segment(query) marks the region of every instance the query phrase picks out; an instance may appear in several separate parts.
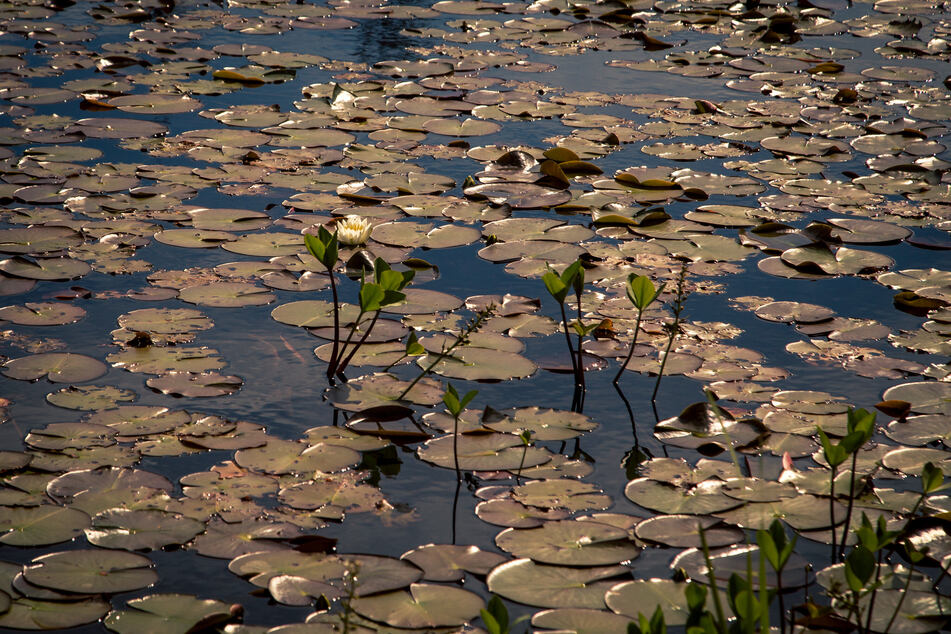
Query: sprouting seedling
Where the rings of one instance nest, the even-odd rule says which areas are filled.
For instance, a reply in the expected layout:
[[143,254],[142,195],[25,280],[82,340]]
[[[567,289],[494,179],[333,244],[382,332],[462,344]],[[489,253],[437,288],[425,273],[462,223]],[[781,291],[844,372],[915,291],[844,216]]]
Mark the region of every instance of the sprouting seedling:
[[[568,348],[576,385],[584,389],[584,370],[581,346],[583,337],[596,327],[596,325],[587,330],[581,319],[581,296],[584,284],[584,272],[580,258],[566,268],[563,272],[559,274],[549,266],[548,270],[543,276],[543,281],[550,294],[558,303],[562,318],[563,330]],[[578,335],[577,359],[570,337],[569,324],[564,304],[568,294],[573,288],[575,292],[578,304],[578,319],[571,325]]]
[[478,393],[477,389],[470,391],[460,398],[459,394],[452,384],[449,383],[442,399],[448,411],[453,418],[453,449],[454,463],[457,479],[457,481],[461,479],[461,471],[459,466],[458,453],[458,425],[460,416],[467,405]]
[[440,352],[432,362],[411,382],[407,386],[395,400],[402,400],[420,380],[431,372],[436,365],[451,354],[454,349],[461,345],[465,345],[468,341],[469,336],[478,330],[489,318],[494,313],[496,308],[494,304],[489,304],[477,313],[469,322],[464,329],[457,334],[455,340],[447,347],[444,346]]
[[673,322],[666,325],[668,332],[668,339],[658,373],[651,400],[655,401],[656,397],[670,351],[676,337],[680,330],[680,318],[683,310],[685,299],[685,286],[687,271],[687,263],[684,262],[679,273],[675,300],[673,308],[674,316]]
[[339,341],[340,337],[339,316],[339,300],[336,285],[334,270],[338,257],[338,241],[336,233],[332,234],[324,227],[320,225],[317,236],[310,234],[304,234],[305,244],[310,254],[314,257],[327,269],[330,280],[333,304],[333,341],[330,362],[328,366],[327,377],[332,379],[339,355]]
[[858,453],[861,447],[871,440],[875,429],[876,414],[863,409],[849,408],[847,415],[847,434],[846,438],[855,435],[846,446],[856,445],[851,452],[851,467],[849,492],[846,516],[840,543],[839,558],[843,557],[851,519],[855,494],[855,484]]
[[523,468],[528,448],[531,444],[532,430],[524,430],[518,435],[523,445],[523,450],[519,466],[516,475],[516,484],[519,484],[520,475]]
[[612,382],[616,385],[630,361],[635,351],[643,313],[658,297],[667,284],[663,282],[659,287],[655,288],[654,284],[648,277],[632,273],[628,277],[625,289],[627,296],[637,310],[637,315],[633,337],[628,354]]

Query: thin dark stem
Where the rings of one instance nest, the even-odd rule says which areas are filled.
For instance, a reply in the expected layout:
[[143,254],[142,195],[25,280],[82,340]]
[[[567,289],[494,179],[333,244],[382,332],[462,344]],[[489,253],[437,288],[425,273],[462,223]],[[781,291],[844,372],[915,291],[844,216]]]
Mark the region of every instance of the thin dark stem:
[[899,613],[909,589],[915,567],[914,562],[910,560],[910,554],[909,557],[909,567],[904,586],[900,594],[898,602],[896,605],[888,623],[882,632],[889,632],[891,627]]
[[839,548],[838,557],[840,560],[844,557],[844,553],[850,525],[853,508],[855,489],[855,479],[857,464],[858,449],[852,455],[851,472],[849,494],[846,516]]
[[332,267],[328,267],[333,301],[333,341],[331,355],[327,370],[327,377],[331,379],[335,374],[339,353],[339,340],[340,336],[339,315],[339,302],[335,279],[335,275]]
[[[346,353],[347,349],[350,344],[355,333],[365,312],[361,309],[356,319],[351,326],[349,332],[345,341],[344,341],[339,353],[341,357]],[[335,367],[335,375],[342,371],[340,368],[342,364],[339,360]]]
[[453,448],[454,464],[457,480],[457,484],[461,479],[461,471],[459,466],[458,453],[458,425],[459,417],[454,415],[453,434]]
[[639,309],[635,325],[635,330],[628,354],[613,380],[613,384],[617,387],[619,381],[622,375],[630,361],[634,353],[638,337],[642,316],[642,312]]
[[571,363],[576,385],[580,385],[579,380],[579,372],[575,358],[573,347],[571,343],[570,334],[568,328],[568,324],[564,304],[560,304],[560,308],[562,317],[564,334],[569,351],[569,356]]
[[871,626],[872,614],[874,609],[875,601],[880,580],[882,566],[883,564],[883,551],[880,547],[877,554],[877,561],[875,578],[871,595],[869,601],[868,610],[864,631],[866,634],[870,634],[871,630]]
[[835,490],[835,484],[837,473],[837,467],[831,466],[831,473],[829,514],[832,544],[832,548],[831,563],[835,564],[837,549],[836,530],[834,518]]
[[619,386],[615,381],[614,387],[625,406],[630,420],[634,439],[634,447],[639,449],[639,444],[635,418],[632,408],[628,400]]
[[780,622],[780,626],[781,634],[785,634],[786,628],[786,616],[784,602],[782,580],[782,567],[777,572],[777,593],[779,602]]
[[457,510],[460,490],[461,486],[461,479],[457,478],[457,482],[453,502],[452,510],[451,533],[451,544],[455,545],[456,543]]
[[[377,310],[374,314],[371,320],[360,339],[354,346],[350,352],[339,365],[337,372],[340,376],[346,369],[349,363],[358,350],[365,342],[378,319],[381,311]],[[359,326],[359,322],[358,322],[355,327]]]
[[520,464],[516,473],[516,486],[520,485],[520,475],[523,468],[524,463],[527,452],[528,444],[523,442],[523,452],[521,457]]
[[652,394],[651,400],[655,401],[656,397],[666,364],[668,356],[674,340],[675,339],[678,326],[678,321],[676,318],[674,323],[671,327],[671,331],[669,336],[668,341],[660,366],[657,379]]
[[[582,349],[583,335],[579,331],[578,335],[577,354],[577,362],[576,366],[579,373],[580,385],[583,390],[586,389],[585,383],[583,353]],[[583,329],[581,298],[581,293],[576,291],[577,307],[577,321],[579,328]]]
[[678,280],[677,291],[674,307],[674,320],[670,327],[670,331],[668,341],[660,367],[652,395],[652,402],[656,401],[656,397],[670,351],[673,343],[679,331],[679,324],[684,304],[684,288],[687,270],[686,263],[682,264]]

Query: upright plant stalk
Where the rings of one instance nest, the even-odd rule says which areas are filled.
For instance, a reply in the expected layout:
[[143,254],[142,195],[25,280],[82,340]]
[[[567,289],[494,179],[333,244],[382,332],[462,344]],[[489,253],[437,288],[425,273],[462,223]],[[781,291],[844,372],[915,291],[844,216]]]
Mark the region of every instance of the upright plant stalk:
[[336,372],[336,368],[339,355],[339,341],[340,335],[339,312],[339,301],[334,272],[332,268],[328,267],[334,308],[333,311],[333,341],[330,361],[327,370],[327,377],[332,379]]
[[837,465],[831,468],[829,515],[832,544],[832,563],[836,562],[837,544],[836,538],[835,515],[834,511],[835,505],[835,482],[837,474]]
[[567,318],[564,305],[563,303],[559,305],[562,317],[564,335],[569,351],[569,358],[571,362],[572,370],[576,385],[580,387],[583,383],[583,379],[580,378],[580,374],[570,337]]
[[702,524],[698,521],[698,530],[708,577],[713,598],[718,631],[722,632],[726,632],[726,621],[723,608],[719,594],[719,589],[716,583],[712,561],[710,555],[710,551]]
[[[581,345],[583,336],[594,329],[596,325],[585,327],[581,320],[581,299],[584,283],[584,271],[581,260],[578,259],[567,267],[560,275],[549,266],[542,279],[550,295],[558,302],[562,317],[562,323],[576,385],[580,390],[585,390],[584,373]],[[579,338],[577,354],[571,343],[568,321],[564,305],[568,292],[574,289],[578,304],[578,319],[574,326]]]
[[523,445],[523,450],[519,466],[516,475],[516,485],[518,485],[520,481],[520,476],[524,463],[529,445],[530,445],[532,432],[531,430],[524,430],[519,436]]
[[655,288],[649,277],[632,274],[628,276],[625,290],[627,296],[637,310],[637,315],[633,337],[628,354],[612,381],[616,387],[622,375],[634,354],[644,310],[656,300],[666,285],[666,282]]
[[[341,375],[345,370],[359,348],[365,343],[378,319],[381,312],[379,310],[375,312],[363,334],[354,346],[340,364],[337,371]],[[359,325],[359,318],[351,331],[351,335]],[[348,336],[348,343],[352,337]]]
[[670,351],[679,329],[680,318],[684,304],[684,289],[687,271],[687,265],[685,261],[682,266],[679,274],[674,307],[674,321],[669,327],[669,331],[668,340],[660,366],[657,379],[652,394],[652,402],[656,400],[656,397]]
[[575,285],[575,292],[577,303],[577,322],[578,326],[576,330],[578,338],[577,351],[577,361],[576,366],[578,374],[577,381],[582,390],[586,390],[584,372],[584,366],[582,346],[584,334],[584,327],[582,319],[582,287],[579,285]]
[[848,432],[846,437],[840,444],[844,445],[847,451],[851,451],[851,469],[849,493],[846,516],[839,547],[839,558],[843,559],[847,539],[851,524],[855,493],[855,484],[858,452],[874,435],[876,414],[863,409],[856,409],[850,408],[847,414],[848,418],[847,427]]

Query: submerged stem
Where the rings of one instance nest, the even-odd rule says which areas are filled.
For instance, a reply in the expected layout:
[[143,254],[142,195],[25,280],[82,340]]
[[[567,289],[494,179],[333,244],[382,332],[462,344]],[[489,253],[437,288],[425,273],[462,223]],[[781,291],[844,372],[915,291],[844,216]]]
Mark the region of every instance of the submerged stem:
[[[378,319],[381,311],[377,310],[371,320],[360,339],[357,342],[349,353],[340,364],[337,370],[337,374],[342,374],[345,370],[357,351],[365,342]],[[351,332],[351,335],[359,324],[359,320]],[[350,340],[348,336],[348,344]]]
[[641,323],[643,311],[639,310],[638,313],[635,325],[635,330],[628,354],[618,371],[613,380],[614,385],[617,386],[618,382],[631,359],[635,350]]
[[333,303],[333,341],[331,355],[327,370],[327,377],[332,379],[336,372],[339,354],[339,340],[340,336],[339,317],[340,310],[334,272],[332,267],[327,267],[330,279]]
[[562,315],[563,330],[569,351],[569,356],[571,363],[576,385],[580,385],[579,378],[579,372],[572,344],[571,345],[570,333],[568,329],[568,323],[566,314],[564,304],[560,304],[561,315]]

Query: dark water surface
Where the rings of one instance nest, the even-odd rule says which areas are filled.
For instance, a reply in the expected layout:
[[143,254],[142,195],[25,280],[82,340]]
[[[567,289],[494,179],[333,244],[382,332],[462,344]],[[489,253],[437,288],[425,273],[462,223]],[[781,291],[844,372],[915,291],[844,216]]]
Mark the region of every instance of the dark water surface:
[[[908,115],[908,91],[890,99],[886,93],[918,87],[924,103],[949,105],[947,47],[929,56],[884,56],[875,50],[896,36],[856,37],[853,21],[865,17],[921,20],[924,43],[948,34],[950,13],[922,4],[898,14],[879,12],[870,4],[820,3],[810,11],[765,2],[758,9],[765,17],[782,10],[799,17],[803,39],[767,51],[754,34],[754,7],[717,5],[736,20],[732,28],[722,14],[716,28],[690,28],[672,18],[709,12],[709,3],[632,3],[631,10],[647,27],[596,25],[625,33],[644,32],[675,47],[657,52],[634,46],[636,40],[603,36],[571,42],[560,26],[551,26],[552,50],[516,38],[472,44],[413,36],[411,30],[434,29],[462,33],[452,20],[510,21],[529,5],[511,5],[503,15],[486,4],[480,16],[444,14],[412,19],[354,17],[370,4],[333,2],[326,11],[354,19],[352,28],[328,30],[291,29],[276,35],[228,31],[215,22],[225,15],[256,17],[312,3],[177,4],[168,15],[156,10],[138,23],[96,21],[88,13],[101,5],[84,2],[42,16],[36,28],[56,24],[87,29],[93,40],[75,45],[55,43],[57,36],[18,35],[28,3],[7,6],[0,44],[27,48],[0,78],[3,129],[6,181],[18,184],[26,149],[48,142],[19,138],[24,116],[137,118],[163,124],[167,137],[200,128],[230,129],[198,112],[260,103],[293,113],[304,86],[389,77],[372,69],[378,61],[441,58],[439,46],[518,53],[525,61],[556,66],[548,72],[518,72],[506,66],[459,74],[505,81],[487,90],[514,91],[548,101],[569,97],[579,113],[619,117],[628,131],[669,118],[691,120],[694,99],[709,100],[735,114],[737,100],[838,108],[834,93],[868,78],[837,81],[835,73],[811,75],[799,67],[759,93],[732,89],[725,82],[750,75],[730,67],[722,77],[694,77],[607,65],[610,61],[635,62],[703,54],[715,46],[730,47],[732,59],[775,53],[779,59],[795,59],[787,47],[802,48],[801,60],[841,62],[845,74],[892,65],[930,71],[929,80],[895,78],[891,88],[858,86],[862,97],[842,119],[857,129],[846,138],[814,133],[812,139],[844,141],[872,132],[862,124],[911,116],[905,130],[935,126],[920,135],[945,145],[947,120]],[[926,175],[901,173],[934,193],[931,203],[909,201],[898,188],[869,203],[802,195],[815,211],[787,215],[764,197],[780,194],[781,182],[762,176],[760,192],[710,191],[707,200],[671,197],[657,202],[676,221],[702,204],[741,205],[758,209],[757,222],[776,219],[797,230],[831,218],[867,218],[912,229],[916,239],[934,241],[941,249],[924,249],[905,241],[884,245],[847,244],[892,257],[893,266],[816,280],[788,279],[761,272],[756,263],[773,254],[755,251],[723,268],[721,256],[693,252],[684,321],[721,324],[722,343],[761,353],[759,366],[786,370],[770,388],[826,391],[853,406],[871,408],[889,386],[932,377],[865,378],[843,368],[841,360],[863,352],[846,350],[838,360],[810,361],[786,349],[787,343],[808,340],[787,324],[763,321],[730,301],[750,296],[824,305],[842,317],[876,320],[894,335],[919,329],[928,318],[895,309],[892,299],[898,291],[874,280],[882,270],[944,269],[936,296],[951,299],[948,283],[949,151],[940,144]],[[227,308],[188,304],[177,299],[146,303],[118,295],[148,286],[152,273],[266,258],[210,249],[172,247],[144,236],[133,257],[151,263],[150,270],[125,275],[94,271],[77,280],[41,281],[31,290],[3,298],[8,305],[47,301],[77,284],[92,294],[71,302],[87,311],[82,321],[58,326],[7,325],[1,351],[5,358],[21,358],[56,339],[60,350],[104,360],[119,349],[110,336],[119,316],[142,308],[197,308],[215,323],[188,344],[213,347],[228,364],[221,372],[243,378],[241,390],[223,397],[181,398],[148,389],[145,375],[114,367],[91,383],[132,390],[136,405],[163,406],[264,425],[271,437],[296,440],[310,427],[345,422],[326,400],[325,366],[311,351],[324,341],[269,317],[275,306],[304,299],[329,299],[329,290],[299,293],[279,290],[270,305]],[[394,446],[398,463],[366,473],[394,510],[386,514],[352,513],[315,533],[337,540],[337,552],[398,556],[423,544],[472,544],[497,553],[494,538],[501,529],[476,518],[477,485],[513,485],[513,479],[476,473],[462,484],[455,510],[456,474],[418,459],[413,443]],[[624,488],[637,469],[626,458],[635,447],[647,456],[682,457],[694,465],[698,452],[665,445],[653,435],[654,424],[705,398],[702,381],[679,376],[664,377],[653,406],[654,377],[628,371],[621,382],[634,419],[610,383],[619,361],[608,358],[605,369],[588,374],[583,413],[601,426],[577,440],[544,443],[549,449],[585,460],[594,470],[583,481],[596,484],[614,500],[611,512],[646,517],[656,514],[625,499]],[[88,93],[86,102],[67,82],[142,74],[128,94],[146,94],[152,67],[195,45],[210,52],[216,45],[257,44],[282,52],[321,55],[340,64],[303,65],[291,81],[242,86],[224,95],[192,95],[202,103],[193,112],[158,114],[89,110],[91,100],[108,101],[113,95]],[[313,609],[279,605],[227,569],[228,560],[204,557],[185,547],[148,553],[160,576],[155,587],[112,596],[112,608],[121,609],[127,599],[158,592],[178,592],[243,604],[248,625],[300,624]],[[438,267],[438,277],[412,285],[458,296],[507,293],[541,299],[540,313],[559,321],[559,310],[536,274],[520,277],[477,255],[484,241],[449,248],[411,251]],[[640,151],[653,143],[721,144],[725,139],[688,132],[649,132],[591,159],[607,177],[633,167],[688,168],[708,174],[749,176],[723,163],[774,158],[753,138],[743,156],[677,161]],[[572,375],[538,369],[530,378],[480,383],[451,379],[460,391],[480,390],[471,407],[500,409],[534,406],[567,410],[572,407]],[[50,423],[77,422],[86,413],[51,406],[44,398],[64,385],[2,378],[0,396],[12,401],[0,430],[0,449],[20,452],[25,435]],[[174,16],[209,15],[208,28],[191,28],[198,38],[157,51],[122,52],[144,63],[114,70],[50,69],[51,50],[94,61],[133,42],[130,31],[157,27]],[[465,139],[473,147],[492,144],[548,149],[572,131],[609,133],[609,124],[574,125],[557,117],[504,120],[501,132]],[[168,210],[202,207],[264,210],[274,221],[289,213],[299,189],[271,186],[239,195],[223,195],[210,180],[192,196],[171,202]],[[223,164],[152,146],[89,137],[68,145],[101,150],[101,158],[79,161],[86,169],[98,163],[170,165],[199,170]],[[487,161],[427,154],[400,159],[414,171],[449,177],[457,183],[443,195],[463,197],[462,181],[489,166]],[[219,450],[182,456],[142,457],[135,467],[161,474],[173,481],[234,458],[234,451]],[[891,344],[886,336],[843,344],[869,347],[893,358],[935,366],[929,376],[946,379],[948,342],[928,351]],[[841,182],[877,173],[865,164],[873,155],[852,149],[851,156],[825,163],[822,172],[801,177]],[[541,366],[567,363],[563,336],[523,338],[525,356]],[[633,578],[670,577],[669,564],[678,550],[652,547],[630,565]],[[45,552],[91,547],[81,535],[71,542],[41,547],[0,546],[0,559],[24,565]],[[571,224],[593,226],[589,210],[534,208],[512,210],[512,218],[557,218]],[[3,185],[2,229],[21,227],[9,209],[63,207],[62,200],[45,206]],[[666,255],[634,265],[673,288],[680,260]],[[781,470],[780,456],[753,447],[747,452],[755,471],[774,480]],[[181,81],[212,80],[212,70],[247,64],[238,56],[217,56]],[[686,98],[645,114],[622,102],[648,94]],[[590,283],[593,321],[604,295],[624,296],[617,279],[609,284]],[[374,168],[354,162],[317,168],[363,180]],[[64,87],[75,92],[54,103],[35,103],[29,90]],[[166,230],[182,224],[132,209],[111,218],[144,220]],[[528,16],[582,22],[582,10],[549,12],[539,3]],[[648,241],[633,228],[630,234],[602,233],[584,244]],[[809,15],[838,20],[839,32],[808,34]],[[315,210],[325,220],[354,211],[344,197]],[[95,243],[91,225],[108,215],[89,215],[72,214],[87,244]],[[821,567],[825,544],[803,540],[800,552]],[[340,275],[342,299],[354,302],[358,285]],[[758,403],[723,401],[735,413],[754,414]],[[485,581],[469,574],[464,587],[488,597]],[[593,190],[593,178],[581,177],[570,185],[574,194]],[[662,348],[660,313],[652,318],[654,347]],[[811,93],[785,92],[799,77],[813,87]],[[739,242],[738,230],[720,226],[713,233]],[[579,3],[596,16],[609,11],[602,3]],[[438,146],[454,139],[431,133],[423,143]],[[800,470],[816,466],[806,451],[795,461]],[[676,342],[702,348],[710,343],[684,335]],[[416,366],[402,366],[394,372],[403,379],[415,377]],[[888,480],[889,486],[918,489],[913,480]],[[255,501],[266,509],[279,505],[273,494]],[[537,609],[509,602],[514,614],[531,614]],[[356,143],[373,145],[366,132],[354,132]],[[380,368],[350,368],[350,379]],[[626,205],[645,209],[653,203],[629,198]],[[396,5],[427,11],[430,2],[420,2]],[[921,213],[894,214],[902,202]],[[776,134],[789,134],[788,124],[776,122]],[[451,222],[402,216],[401,221]],[[827,55],[805,51],[836,47]],[[605,266],[631,265],[616,258]],[[392,109],[379,117],[403,116]],[[791,161],[807,160],[790,150]],[[102,631],[101,623],[80,631]],[[631,50],[608,50],[623,43]],[[894,444],[880,433],[876,441]],[[569,261],[552,263],[560,271]],[[411,74],[398,80],[421,81]]]

